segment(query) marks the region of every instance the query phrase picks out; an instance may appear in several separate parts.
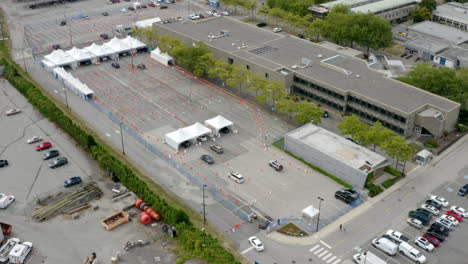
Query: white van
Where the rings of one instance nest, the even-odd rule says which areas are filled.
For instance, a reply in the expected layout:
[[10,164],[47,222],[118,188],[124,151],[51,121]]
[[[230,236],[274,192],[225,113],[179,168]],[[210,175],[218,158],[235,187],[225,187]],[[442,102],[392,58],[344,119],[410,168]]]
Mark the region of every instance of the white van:
[[240,173],[235,171],[231,171],[230,173],[229,171],[228,178],[229,178],[239,184],[244,182],[244,178]]
[[18,244],[10,251],[9,255],[9,259],[10,263],[15,264],[22,264],[24,263],[26,258],[32,250],[33,246],[31,242],[23,242],[22,244]]
[[376,256],[376,255],[369,251],[366,252],[354,255],[353,258],[354,262],[357,264],[387,264],[387,262]]
[[382,251],[387,254],[387,255],[392,256],[396,254],[398,250],[398,245],[393,242],[390,240],[384,237],[380,237],[382,238],[377,238],[373,240],[372,241],[372,245],[376,248]]
[[421,264],[425,263],[426,261],[426,257],[420,253],[420,251],[416,249],[409,244],[405,242],[401,242],[399,245],[399,250],[400,254],[404,255],[416,262],[416,263]]

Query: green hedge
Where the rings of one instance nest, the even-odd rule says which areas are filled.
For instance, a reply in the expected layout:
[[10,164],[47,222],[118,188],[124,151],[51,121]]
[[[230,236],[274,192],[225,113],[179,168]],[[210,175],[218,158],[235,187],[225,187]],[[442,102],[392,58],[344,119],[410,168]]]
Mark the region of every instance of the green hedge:
[[284,141],[284,138],[280,140],[272,143],[272,145],[288,154],[289,155],[300,161],[312,169],[317,171],[333,180],[334,181],[342,185],[347,188],[352,188],[352,185],[335,176],[320,168],[316,166],[286,150],[283,147],[282,141]]
[[114,155],[112,149],[103,143],[99,143],[88,133],[73,121],[50,100],[43,94],[39,88],[29,81],[18,71],[19,67],[7,56],[8,50],[3,44],[1,48],[5,58],[0,61],[0,64],[5,66],[4,76],[15,88],[25,96],[32,105],[48,119],[56,124],[73,138],[82,147],[89,152],[98,163],[100,167],[118,176],[122,183],[130,190],[150,204],[161,216],[166,223],[176,226],[179,235],[177,239],[182,250],[181,255],[177,261],[178,263],[182,263],[186,260],[192,258],[200,258],[212,263],[226,264],[227,263],[239,263],[232,254],[223,248],[217,240],[208,234],[206,237],[205,247],[202,246],[203,242],[203,233],[192,224],[187,213],[169,204],[150,189],[147,183],[138,177],[135,172],[131,169],[122,161]]
[[373,184],[369,184],[367,188],[369,189],[369,195],[370,197],[374,197],[379,194],[383,192],[383,190],[380,186]]
[[397,178],[402,176],[402,173],[394,168],[393,168],[389,166],[388,166],[384,168],[384,171],[395,176]]
[[384,188],[388,188],[392,186],[395,182],[393,178],[389,179],[388,179],[382,183],[382,185]]

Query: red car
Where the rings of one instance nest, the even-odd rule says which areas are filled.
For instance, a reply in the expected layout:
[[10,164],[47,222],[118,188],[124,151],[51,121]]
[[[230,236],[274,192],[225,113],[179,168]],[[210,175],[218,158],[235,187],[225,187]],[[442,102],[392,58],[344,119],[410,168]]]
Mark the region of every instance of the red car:
[[152,3],[147,4],[151,7],[155,7],[157,6],[153,3]]
[[447,211],[446,214],[447,215],[454,217],[458,222],[461,222],[463,219],[463,217],[457,213],[453,211],[449,210],[451,211]]
[[36,147],[36,151],[40,151],[48,149],[52,147],[52,144],[49,142],[43,142],[43,143],[37,146]]
[[128,10],[133,11],[136,9],[133,7],[128,7]]
[[147,6],[145,5],[140,6],[143,8],[147,8]]
[[422,237],[426,239],[433,245],[435,246],[433,247],[438,247],[440,245],[440,241],[436,238],[428,234],[424,234]]

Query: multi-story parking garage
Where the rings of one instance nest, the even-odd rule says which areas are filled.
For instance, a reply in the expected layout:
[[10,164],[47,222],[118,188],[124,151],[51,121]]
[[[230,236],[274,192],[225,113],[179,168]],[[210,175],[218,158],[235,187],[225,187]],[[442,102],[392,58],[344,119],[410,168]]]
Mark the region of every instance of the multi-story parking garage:
[[346,48],[331,49],[290,35],[279,34],[228,18],[211,18],[203,21],[165,24],[158,23],[154,25],[161,34],[167,34],[189,43],[201,40],[212,50],[216,58],[232,64],[243,65],[248,69],[269,79],[282,81],[289,91],[327,106],[341,113],[354,113],[363,120],[369,122],[379,121],[385,126],[405,136],[421,134],[440,136],[446,131],[452,131],[455,127],[460,108],[460,104],[387,77],[381,73],[369,68],[365,60],[347,55],[350,50]]

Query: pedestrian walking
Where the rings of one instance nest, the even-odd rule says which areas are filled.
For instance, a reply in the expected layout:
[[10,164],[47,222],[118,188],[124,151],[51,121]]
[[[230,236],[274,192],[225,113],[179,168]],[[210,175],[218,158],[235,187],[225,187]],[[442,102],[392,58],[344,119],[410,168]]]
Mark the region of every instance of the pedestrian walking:
[[342,228],[342,224],[340,224],[339,229],[341,232]]

